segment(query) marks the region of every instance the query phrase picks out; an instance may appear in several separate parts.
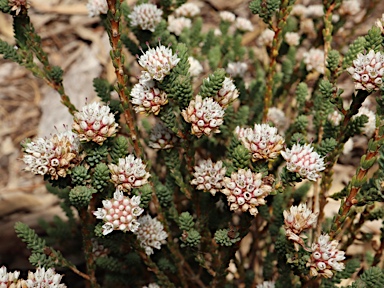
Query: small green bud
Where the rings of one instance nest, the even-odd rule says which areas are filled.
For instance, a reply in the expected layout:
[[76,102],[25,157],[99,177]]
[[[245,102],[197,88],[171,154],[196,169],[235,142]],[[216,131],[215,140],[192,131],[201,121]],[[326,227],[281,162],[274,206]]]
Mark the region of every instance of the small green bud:
[[[234,235],[232,235],[230,234],[228,229],[221,229],[216,231],[214,236],[215,240],[219,245],[224,246],[231,246],[235,243],[241,240],[241,239],[238,232],[235,232]],[[231,237],[228,236],[231,235]]]
[[77,186],[72,189],[71,190],[69,194],[69,199],[72,205],[79,209],[80,208],[87,207],[92,197],[92,193],[96,193],[96,190],[92,188],[84,186]]
[[85,167],[81,165],[82,166],[77,166],[72,169],[71,173],[70,177],[71,175],[72,182],[74,186],[78,186],[85,185],[88,181],[90,179],[90,175],[88,173],[88,169]]
[[179,246],[184,247],[189,247],[191,248],[196,247],[200,244],[201,236],[197,230],[193,228],[191,230],[184,232],[182,236],[181,235],[181,240],[183,243]]
[[104,187],[106,187],[108,185],[110,178],[110,171],[108,167],[105,163],[100,163],[96,165],[92,178],[91,183],[94,188],[99,192],[103,191]]
[[188,231],[192,229],[194,227],[194,223],[192,215],[188,212],[184,212],[180,214],[179,219],[179,226],[180,230],[184,230]]
[[129,143],[127,138],[123,136],[117,136],[113,141],[113,142],[110,154],[113,161],[113,162],[117,163],[119,158],[124,158],[127,156],[128,152]]

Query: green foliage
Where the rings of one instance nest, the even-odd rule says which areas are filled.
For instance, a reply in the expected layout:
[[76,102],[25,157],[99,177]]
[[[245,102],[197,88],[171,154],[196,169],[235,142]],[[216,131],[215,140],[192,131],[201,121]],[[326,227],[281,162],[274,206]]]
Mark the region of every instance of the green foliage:
[[85,167],[81,165],[77,166],[72,169],[71,177],[73,185],[77,186],[86,184],[90,179],[90,175],[88,173],[88,169]]
[[187,231],[191,230],[194,226],[194,221],[192,215],[188,212],[184,212],[180,214],[179,219],[179,226],[180,230],[185,231],[183,230]]
[[293,72],[294,64],[291,60],[287,59],[285,59],[282,63],[282,68],[283,80],[282,78],[283,83],[289,83],[290,80]]
[[296,98],[298,106],[299,111],[301,111],[304,109],[307,96],[308,96],[308,87],[306,83],[302,82],[298,84],[296,91]]
[[329,50],[327,61],[327,68],[332,72],[337,71],[335,70],[339,67],[340,57],[340,53],[336,50],[331,50],[330,52]]
[[203,97],[201,98],[211,97],[215,96],[218,92],[223,86],[223,84],[225,77],[225,70],[221,69],[217,69],[213,74],[209,75],[209,77],[203,80],[203,83],[200,89],[200,93],[199,94]]
[[263,20],[266,24],[268,24],[272,17],[279,7],[281,2],[281,0],[254,0],[250,2],[249,7],[252,13],[254,14],[258,14]]
[[303,133],[304,134],[308,131],[307,126],[308,128],[308,119],[306,115],[301,115],[297,117],[293,125],[293,128],[295,132]]
[[333,84],[327,80],[322,79],[319,85],[319,89],[322,94],[324,98],[331,98],[334,90]]
[[220,62],[220,61],[222,57],[221,51],[221,47],[219,45],[215,45],[209,50],[208,55],[208,59],[210,67],[212,70],[216,68]]
[[122,263],[117,259],[113,257],[107,256],[103,256],[105,257],[100,257],[96,258],[96,265],[100,267],[101,268],[111,271],[117,272],[121,271]]
[[11,10],[11,6],[9,4],[8,0],[0,0],[0,10],[4,13],[9,13]]
[[126,157],[128,153],[129,143],[127,138],[123,136],[118,136],[113,139],[110,155],[114,163],[118,163],[118,162],[120,158],[124,158]]
[[233,236],[229,237],[229,230],[227,229],[221,229],[216,231],[214,236],[215,240],[219,245],[224,246],[231,246],[235,243],[241,240],[241,239],[238,232],[236,232],[235,236]]
[[343,67],[344,69],[352,65],[353,59],[354,61],[357,57],[357,54],[363,52],[366,44],[366,39],[363,37],[359,37],[349,46],[349,50],[348,51],[344,56],[343,63]]
[[85,149],[84,149],[86,153],[85,161],[92,167],[96,166],[99,163],[104,162],[107,160],[108,152],[108,147],[105,145],[100,146],[95,144],[87,144],[89,145],[85,145]]
[[382,51],[381,50],[383,41],[383,37],[381,34],[381,30],[379,27],[373,26],[368,32],[368,33],[365,37],[366,42],[365,43],[364,47],[367,52],[369,52],[369,50],[373,50],[376,52]]
[[322,141],[317,149],[316,148],[317,154],[318,152],[320,156],[325,156],[329,153],[333,152],[336,148],[338,146],[338,142],[333,138],[327,138]]
[[294,205],[298,205],[301,201],[302,202],[304,198],[309,191],[312,185],[310,182],[304,182],[303,184],[298,187],[298,188],[293,191],[292,195],[294,202],[293,206]]
[[242,169],[249,167],[251,156],[251,154],[249,150],[242,145],[239,145],[231,151],[231,158],[233,166],[235,170]]
[[195,229],[193,228],[185,232],[181,238],[182,244],[179,246],[184,247],[194,248],[196,247],[200,244],[201,236],[199,232]]
[[133,189],[133,194],[135,195],[139,195],[140,197],[140,207],[147,210],[150,199],[151,201],[152,193],[152,189],[151,185],[147,184],[145,185],[140,187],[136,189]]
[[95,167],[91,182],[93,187],[93,188],[97,190],[97,192],[102,192],[104,189],[108,184],[110,180],[110,171],[108,167],[105,163],[100,163],[95,166]]
[[361,131],[364,126],[368,121],[368,117],[365,115],[361,115],[355,117],[348,123],[344,137],[344,139],[348,139],[356,135],[361,134],[362,131]]
[[58,83],[62,82],[63,79],[62,79],[64,71],[58,66],[53,66],[51,71],[49,71],[47,77],[53,81],[54,83]]
[[155,188],[156,194],[162,207],[168,207],[170,206],[173,199],[173,191],[165,186],[159,183],[158,185],[157,183]]
[[69,195],[69,199],[72,205],[74,205],[77,209],[81,209],[82,208],[87,207],[92,197],[92,194],[97,192],[95,189],[84,186],[76,186],[70,191]]
[[352,259],[348,261],[347,260],[345,267],[345,269],[336,273],[335,274],[332,278],[323,280],[320,287],[323,288],[334,288],[338,287],[336,285],[340,283],[342,279],[347,279],[351,277],[356,271],[360,266],[360,260],[358,259]]
[[347,287],[354,288],[371,288],[384,287],[384,271],[378,267],[372,267],[362,273],[360,277],[360,278],[351,285]]
[[0,54],[3,54],[4,59],[9,59],[21,65],[23,65],[24,64],[23,57],[15,47],[0,39]]

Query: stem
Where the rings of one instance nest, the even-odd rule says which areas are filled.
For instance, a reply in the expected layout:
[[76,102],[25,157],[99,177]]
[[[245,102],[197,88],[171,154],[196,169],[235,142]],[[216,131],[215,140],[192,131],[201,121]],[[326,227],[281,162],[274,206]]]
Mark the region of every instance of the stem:
[[[325,63],[324,67],[326,67],[326,63],[329,51],[331,48],[332,34],[333,30],[332,17],[332,13],[335,8],[336,4],[335,2],[329,3],[329,1],[325,0],[323,2],[324,7],[326,7],[326,11],[323,17],[325,26],[322,32],[323,32],[324,48],[324,59]],[[324,79],[327,79],[327,73],[324,74]]]

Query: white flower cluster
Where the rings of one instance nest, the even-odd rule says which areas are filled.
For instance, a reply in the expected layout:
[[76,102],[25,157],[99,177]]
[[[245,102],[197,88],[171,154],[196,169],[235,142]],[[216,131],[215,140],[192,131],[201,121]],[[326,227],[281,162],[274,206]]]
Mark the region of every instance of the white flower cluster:
[[167,94],[163,91],[155,87],[155,83],[150,77],[149,73],[143,72],[139,80],[139,83],[135,84],[131,91],[130,95],[132,99],[131,102],[132,103],[136,113],[144,113],[148,114],[152,113],[156,116],[160,111],[161,106],[168,104],[168,99]]
[[115,121],[114,114],[110,112],[110,108],[106,105],[95,102],[83,107],[81,111],[75,113],[74,118],[73,130],[78,134],[80,141],[88,142],[91,141],[100,144],[102,144],[107,138],[115,136],[117,131],[118,125]]
[[148,30],[152,32],[154,32],[159,23],[161,22],[162,18],[163,11],[162,10],[157,8],[154,4],[153,4],[146,3],[134,6],[132,13],[127,17],[129,17],[131,21],[130,22],[131,26],[140,28],[142,30]]
[[97,16],[101,14],[106,14],[108,11],[108,5],[106,0],[88,0],[88,2],[86,6],[89,14],[89,17],[93,17]]
[[265,29],[260,35],[257,40],[257,44],[260,46],[271,46],[272,44],[275,33],[274,31],[269,29]]
[[303,53],[304,58],[304,62],[306,66],[307,71],[311,71],[314,70],[321,74],[324,74],[325,69],[325,65],[324,61],[325,61],[324,55],[324,51],[316,48],[312,48],[307,52]]
[[196,77],[200,75],[203,71],[203,67],[198,60],[191,56],[189,56],[188,59],[188,61],[190,65],[189,72],[191,77]]
[[232,79],[225,77],[224,81],[223,82],[222,87],[214,97],[213,99],[224,109],[226,109],[234,100],[238,98],[239,94],[239,93],[234,84]]
[[177,138],[173,132],[163,124],[159,121],[154,127],[150,133],[149,138],[149,146],[155,149],[169,149],[173,147],[177,140]]
[[291,149],[287,149],[280,153],[287,162],[287,168],[289,171],[299,173],[303,177],[308,179],[312,181],[316,181],[320,176],[318,172],[325,170],[324,157],[320,157],[318,153],[313,151],[313,147],[309,144],[302,146],[299,144],[294,144]]
[[368,117],[368,121],[364,126],[362,129],[362,132],[368,136],[369,138],[372,137],[374,132],[376,128],[376,116],[374,112],[366,107],[361,107],[358,113],[351,118],[354,119],[359,116],[364,115]]
[[24,154],[22,160],[28,166],[24,169],[38,175],[49,175],[53,181],[61,177],[65,178],[70,168],[73,167],[79,152],[79,142],[77,136],[69,130],[58,134],[54,134],[50,139],[43,138],[39,138],[35,140],[24,144]]
[[298,33],[294,32],[288,32],[284,35],[284,39],[286,43],[290,46],[295,46],[299,45],[300,41],[300,35]]
[[131,154],[124,158],[120,158],[118,165],[113,164],[109,164],[108,166],[111,172],[111,179],[117,189],[128,192],[133,188],[137,188],[142,186],[148,183],[148,178],[150,177],[150,173],[145,170],[146,166],[140,158],[136,158]]
[[265,281],[262,283],[257,285],[256,288],[275,288],[275,282],[273,281]]
[[314,213],[309,209],[307,208],[306,204],[301,204],[298,206],[290,206],[290,210],[286,210],[283,212],[284,218],[285,229],[285,233],[288,239],[296,243],[303,244],[302,239],[306,237],[305,235],[301,235],[303,231],[311,228],[315,226],[317,221],[318,213]]
[[110,233],[114,230],[120,230],[124,232],[130,231],[135,232],[139,228],[140,224],[137,219],[144,211],[140,206],[140,196],[134,196],[130,199],[128,196],[124,196],[123,192],[118,189],[117,188],[112,199],[102,200],[103,208],[99,208],[93,212],[97,219],[101,219],[105,222],[103,226],[103,235],[106,235]]
[[151,283],[147,286],[143,286],[142,288],[162,288],[157,284],[155,283]]
[[310,260],[307,265],[310,267],[310,275],[315,277],[319,275],[328,278],[332,277],[334,271],[340,271],[344,270],[344,263],[342,262],[345,258],[345,252],[341,251],[337,249],[338,243],[336,240],[330,241],[330,236],[326,234],[318,237],[318,240],[314,243],[313,243],[311,248],[312,252]]
[[261,159],[271,159],[275,158],[279,156],[280,152],[283,148],[284,138],[278,134],[277,129],[266,124],[255,124],[254,129],[250,128],[246,128],[236,127],[235,133],[239,139],[243,144],[252,154],[252,161],[257,161]]
[[231,12],[227,11],[223,11],[219,12],[219,15],[222,21],[230,23],[234,23],[236,19],[236,15]]
[[231,211],[240,211],[245,212],[249,211],[250,214],[254,216],[257,215],[258,211],[257,206],[264,205],[266,202],[264,198],[268,196],[272,190],[272,186],[271,186],[263,181],[263,177],[261,173],[254,173],[250,170],[241,169],[236,172],[232,173],[230,178],[226,176],[224,180],[225,188],[221,192],[227,196],[228,203]]
[[224,113],[224,109],[216,102],[211,98],[202,99],[201,95],[197,95],[195,99],[191,101],[188,107],[181,112],[181,114],[185,121],[192,124],[191,133],[195,135],[200,138],[203,134],[208,136],[214,133],[220,133],[219,127],[223,122]]
[[145,249],[146,254],[149,255],[153,254],[154,252],[153,248],[160,249],[162,244],[164,244],[166,239],[167,239],[168,235],[164,230],[163,224],[155,218],[148,215],[146,215],[139,218],[138,221],[140,225],[138,229],[135,232],[140,243],[140,246]]
[[267,121],[273,122],[271,123],[279,130],[281,131],[279,132],[283,132],[286,130],[289,123],[286,118],[285,113],[280,109],[276,107],[270,107],[268,110],[267,117]]
[[353,79],[355,83],[355,89],[368,90],[366,91],[379,90],[382,85],[382,78],[384,74],[384,56],[379,52],[375,52],[374,50],[370,50],[367,55],[360,53],[357,55],[357,59],[353,60],[353,65],[346,70],[351,74]]
[[234,24],[234,28],[239,31],[242,32],[250,32],[254,30],[253,23],[252,25],[251,21],[245,18],[241,17],[236,17],[236,15],[231,12],[227,11],[221,11],[219,14],[220,17],[223,22]]
[[226,71],[230,76],[235,78],[238,77],[243,78],[248,68],[248,65],[244,62],[229,62],[227,68],[226,67]]
[[179,7],[174,11],[174,15],[177,17],[185,17],[192,18],[199,15],[201,11],[200,10],[200,9],[196,4],[192,3],[185,3]]
[[147,50],[144,54],[139,57],[138,61],[140,65],[149,73],[150,77],[158,81],[162,81],[170,72],[172,68],[176,66],[180,60],[177,56],[177,54],[173,54],[172,50],[168,47],[162,46],[164,45],[160,45],[155,48],[151,48]]
[[189,29],[192,27],[192,23],[191,19],[184,17],[178,17],[176,18],[172,15],[171,14],[168,18],[168,25],[167,29],[172,33],[179,37],[184,29]]
[[223,165],[222,161],[220,161],[213,163],[211,159],[207,160],[203,160],[199,162],[198,166],[193,167],[195,171],[193,174],[194,178],[191,182],[192,185],[196,185],[196,189],[205,191],[210,192],[213,196],[224,187],[224,180],[226,169]]
[[339,126],[342,119],[343,119],[343,115],[337,111],[336,110],[332,112],[334,113],[330,113],[327,117],[328,120],[335,126]]
[[22,279],[18,279],[20,275],[20,271],[7,272],[7,268],[3,265],[0,269],[0,287],[3,288],[64,288],[68,287],[64,284],[60,283],[63,276],[55,272],[54,269],[37,268],[35,273],[29,271],[27,280]]

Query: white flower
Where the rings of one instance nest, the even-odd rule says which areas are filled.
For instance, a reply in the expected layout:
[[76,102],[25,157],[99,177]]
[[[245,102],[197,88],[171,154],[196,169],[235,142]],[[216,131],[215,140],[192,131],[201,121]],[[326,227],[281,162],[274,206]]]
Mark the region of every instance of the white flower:
[[111,179],[115,186],[120,190],[129,191],[133,188],[137,188],[142,186],[148,183],[148,179],[151,175],[145,170],[146,166],[142,162],[141,158],[136,158],[131,154],[124,158],[120,158],[118,165],[113,164],[109,164],[108,166],[112,174]]
[[382,34],[384,34],[384,15],[383,13],[381,18],[376,20],[375,23],[375,27],[376,25],[379,29],[380,28]]
[[300,35],[298,33],[292,32],[287,32],[284,37],[286,43],[290,46],[295,46],[299,45],[300,39]]
[[260,46],[271,46],[272,44],[273,39],[275,34],[275,32],[269,29],[265,29],[260,35],[257,40],[257,44]]
[[320,5],[311,5],[307,7],[305,13],[306,17],[313,18],[318,18],[323,17],[324,13],[324,9],[322,4],[318,4]]
[[244,62],[229,62],[227,68],[226,67],[226,72],[234,78],[238,77],[242,78],[248,69],[248,65]]
[[266,124],[255,124],[254,129],[250,128],[242,129],[240,128],[236,128],[236,133],[238,136],[238,138],[243,144],[252,154],[252,161],[257,161],[261,159],[265,159],[266,160],[276,158],[280,153],[283,148],[284,140],[282,136],[277,133],[277,128],[270,126]]
[[235,22],[236,18],[235,14],[231,13],[233,12],[225,11],[221,11],[219,14],[220,17],[222,21],[231,23]]
[[333,111],[333,113],[330,113],[327,118],[334,126],[339,126],[342,119],[343,119],[343,115],[337,111],[335,111],[337,110]]
[[313,243],[311,248],[312,252],[310,259],[307,265],[310,269],[310,275],[315,277],[319,275],[327,278],[331,278],[334,271],[340,271],[344,270],[344,263],[340,262],[345,259],[345,252],[341,251],[337,249],[338,243],[336,240],[330,241],[330,236],[327,234],[321,235],[315,243]]
[[346,70],[351,74],[353,79],[355,83],[355,89],[358,89],[370,91],[375,90],[379,90],[382,85],[382,78],[384,74],[384,53],[383,56],[380,52],[376,52],[371,49],[367,55],[360,53],[357,55],[357,59],[353,60],[353,65]]
[[188,59],[188,61],[190,65],[189,72],[191,76],[192,77],[196,77],[200,75],[203,71],[203,68],[199,61],[194,58],[195,57],[189,56]]
[[181,114],[185,121],[192,124],[191,133],[195,135],[200,138],[203,134],[208,136],[214,133],[220,133],[219,126],[223,124],[224,111],[222,107],[215,101],[211,98],[202,99],[201,95],[197,95],[195,99],[191,101],[188,107],[181,112]]
[[376,117],[375,113],[371,110],[365,107],[361,107],[359,110],[359,112],[354,116],[351,118],[353,119],[362,115],[366,115],[368,118],[368,122],[366,123],[365,124],[362,130],[362,132],[368,136],[369,138],[372,137],[374,132],[376,128]]
[[136,113],[144,113],[148,114],[152,113],[156,115],[160,112],[160,108],[168,103],[167,94],[159,89],[153,86],[148,86],[148,81],[140,81],[139,83],[135,84],[130,93],[132,103]]
[[269,195],[272,190],[272,186],[264,182],[263,177],[261,173],[254,173],[250,170],[241,169],[236,172],[232,173],[230,178],[226,176],[224,180],[225,188],[221,192],[227,196],[228,203],[231,211],[240,211],[245,212],[249,211],[250,215],[256,216],[258,212],[257,206],[264,205],[266,202],[264,198]]
[[236,18],[235,27],[236,29],[243,32],[250,32],[254,30],[252,23],[247,19],[242,17],[238,17]]
[[92,17],[97,16],[101,14],[106,14],[108,11],[108,5],[106,0],[88,0],[88,2],[86,6],[89,14],[89,17]]
[[106,105],[95,102],[84,106],[80,112],[76,112],[74,116],[73,130],[78,134],[80,141],[84,141],[87,142],[91,141],[100,144],[102,144],[107,138],[115,136],[117,131],[118,125],[115,121],[114,114],[110,112],[110,108]]
[[28,0],[8,0],[8,6],[12,7],[11,8],[11,11],[15,11],[15,15],[19,15],[19,14],[21,11],[22,7],[26,7],[24,8],[29,9],[30,7],[30,1]]
[[307,9],[307,7],[303,5],[299,4],[297,4],[292,7],[291,15],[296,16],[302,17],[305,16]]
[[359,0],[347,0],[342,2],[339,9],[339,13],[342,15],[353,15],[351,16],[358,14],[361,10],[362,12],[361,5],[361,1]]
[[77,135],[69,131],[58,134],[54,134],[50,139],[39,138],[34,141],[31,141],[24,144],[24,155],[22,159],[27,166],[25,170],[33,173],[37,175],[49,175],[53,181],[61,177],[65,178],[69,170],[75,165],[74,163],[78,155],[79,150],[79,145]]
[[308,71],[316,70],[319,73],[324,74],[325,65],[324,62],[324,51],[319,49],[313,48],[312,47],[309,51],[304,53],[304,62],[306,65],[307,72]]
[[175,67],[180,60],[177,56],[177,54],[173,54],[171,48],[160,45],[155,48],[151,48],[147,51],[141,56],[140,56],[138,61],[141,66],[147,71],[152,78],[158,81],[163,81],[164,77],[168,75],[173,67]]
[[289,123],[284,113],[281,109],[279,109],[276,107],[270,107],[268,110],[267,117],[267,121],[269,121],[282,132],[284,132],[286,129]]
[[275,282],[273,281],[265,281],[262,283],[257,285],[256,288],[275,288]]
[[220,190],[221,190],[224,185],[224,177],[226,172],[226,168],[223,165],[222,161],[220,161],[213,163],[211,159],[203,160],[199,162],[198,166],[194,167],[195,172],[193,173],[194,179],[192,179],[191,184],[196,185],[196,189],[205,191],[210,192],[213,196]]
[[180,36],[183,30],[186,28],[188,29],[192,27],[192,24],[191,19],[184,17],[180,17],[176,18],[172,15],[171,14],[168,18],[168,25],[167,29],[172,33],[173,33],[178,36]]
[[353,149],[354,143],[353,138],[349,138],[347,142],[344,145],[343,149],[342,154],[346,155],[350,153]]
[[61,280],[63,276],[59,274],[56,274],[55,270],[50,268],[46,271],[44,267],[42,268],[37,268],[35,273],[34,273],[30,271],[28,273],[28,278],[25,282],[23,279],[22,283],[27,286],[22,286],[20,287],[37,288],[64,288],[68,287],[64,284],[60,284]]
[[163,11],[162,10],[157,8],[156,5],[152,4],[145,3],[145,4],[136,5],[133,9],[132,13],[128,16],[131,20],[130,24],[134,27],[138,27],[142,30],[148,30],[152,32],[154,32],[158,24],[161,22],[162,18]]
[[291,149],[286,148],[286,150],[280,153],[287,162],[287,168],[289,171],[299,173],[303,177],[308,179],[312,181],[316,181],[320,176],[318,172],[325,170],[324,157],[320,157],[318,153],[313,151],[313,147],[309,144],[302,146],[299,144],[294,144]]
[[[286,210],[283,212],[284,218],[285,227],[286,235],[289,236],[288,231],[300,237],[302,232],[310,228],[314,227],[317,221],[318,213],[314,213],[309,209],[307,208],[306,204],[301,204],[298,206],[290,206],[290,210]],[[287,237],[291,240],[293,239]]]
[[[219,105],[225,109],[236,99],[238,98],[239,94],[239,93],[234,84],[232,79],[225,77],[224,81],[223,82],[222,87],[218,92],[213,98]],[[209,77],[208,80],[209,82]]]
[[155,283],[151,283],[147,286],[143,286],[142,288],[162,288],[157,284]]
[[148,215],[144,215],[138,219],[139,227],[135,232],[142,248],[144,248],[147,255],[150,255],[154,253],[153,248],[160,249],[162,244],[164,244],[166,239],[167,239],[168,235],[164,230],[163,224],[155,218],[150,218],[152,217]]
[[173,147],[177,140],[177,138],[173,132],[163,124],[160,122],[155,125],[155,126],[152,130],[149,136],[149,145],[151,148],[158,149],[169,149]]
[[[19,275],[20,277],[20,272],[18,271],[11,272],[7,272],[7,268],[4,266],[3,265],[0,269],[0,287],[3,288],[11,287],[14,288],[11,285],[18,280]],[[15,288],[17,287],[15,286],[14,286]]]
[[200,14],[200,9],[196,4],[192,3],[186,3],[182,5],[175,10],[174,13],[176,17],[185,17],[192,18]]
[[104,221],[103,230],[103,235],[106,235],[110,233],[114,230],[120,230],[124,232],[130,231],[135,232],[139,228],[140,224],[137,220],[137,217],[143,213],[144,209],[139,207],[140,201],[140,196],[134,196],[131,198],[123,195],[123,192],[117,189],[112,199],[102,201],[103,205],[103,208],[98,208],[98,210],[93,212],[94,216],[98,219],[102,219]]

